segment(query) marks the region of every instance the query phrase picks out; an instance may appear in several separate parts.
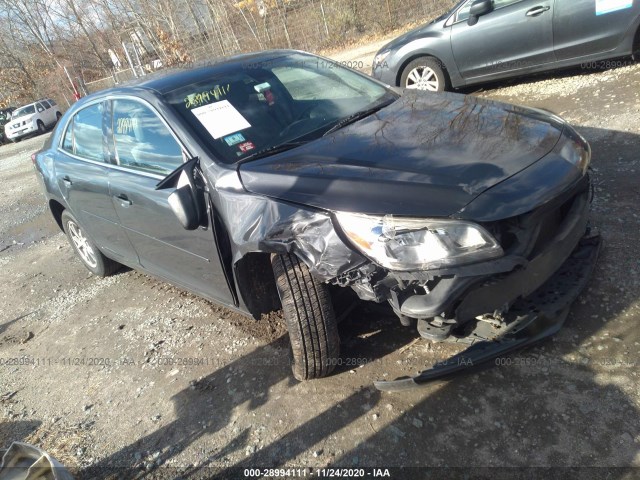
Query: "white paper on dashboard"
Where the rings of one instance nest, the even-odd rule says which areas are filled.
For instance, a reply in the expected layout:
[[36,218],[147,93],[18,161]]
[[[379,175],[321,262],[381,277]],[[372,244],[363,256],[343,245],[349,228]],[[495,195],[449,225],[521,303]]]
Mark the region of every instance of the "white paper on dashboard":
[[238,110],[227,100],[223,100],[218,102],[213,103],[196,108],[191,111],[215,140],[225,136],[245,129],[251,126]]

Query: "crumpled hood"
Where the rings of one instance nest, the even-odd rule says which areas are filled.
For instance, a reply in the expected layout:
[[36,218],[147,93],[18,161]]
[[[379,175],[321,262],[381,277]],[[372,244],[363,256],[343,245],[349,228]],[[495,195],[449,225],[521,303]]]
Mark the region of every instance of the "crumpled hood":
[[528,167],[551,151],[558,141],[563,129],[562,121],[538,111],[453,93],[437,94],[408,90],[400,99],[372,115],[325,137],[283,153],[241,164],[238,172],[247,191],[279,199],[333,211],[437,217],[449,216],[459,211],[483,192]]

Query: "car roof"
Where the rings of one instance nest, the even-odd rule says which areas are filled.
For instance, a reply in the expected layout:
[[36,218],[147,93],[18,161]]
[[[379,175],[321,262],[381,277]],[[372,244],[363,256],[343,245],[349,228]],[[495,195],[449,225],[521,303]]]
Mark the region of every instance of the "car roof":
[[216,59],[208,62],[197,63],[186,67],[176,68],[155,73],[121,84],[116,87],[91,94],[86,98],[104,95],[137,89],[151,90],[163,95],[183,86],[200,81],[217,74],[233,71],[248,64],[266,63],[280,57],[296,53],[309,55],[308,53],[294,50],[269,50]]
[[29,106],[34,105],[37,103],[44,101],[50,102],[53,100],[50,98],[41,98],[30,103],[24,104],[17,108],[13,107],[9,107],[6,109],[14,109],[23,108]]
[[41,101],[42,100],[37,100],[30,103],[26,104],[25,104],[19,107],[20,108],[29,107],[27,106],[35,105],[37,103]]

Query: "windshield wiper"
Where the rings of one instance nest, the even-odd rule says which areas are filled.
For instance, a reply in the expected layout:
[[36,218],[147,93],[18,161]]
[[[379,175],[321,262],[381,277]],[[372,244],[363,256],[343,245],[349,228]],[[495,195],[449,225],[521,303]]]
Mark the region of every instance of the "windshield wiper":
[[325,132],[322,136],[326,136],[346,126],[364,118],[376,112],[389,105],[394,100],[387,102],[383,103],[371,108],[357,112],[344,118],[340,120]]
[[269,147],[263,149],[248,156],[241,160],[242,164],[243,163],[248,160],[253,160],[292,149],[302,145],[309,142],[303,141],[289,141],[291,142],[286,142]]

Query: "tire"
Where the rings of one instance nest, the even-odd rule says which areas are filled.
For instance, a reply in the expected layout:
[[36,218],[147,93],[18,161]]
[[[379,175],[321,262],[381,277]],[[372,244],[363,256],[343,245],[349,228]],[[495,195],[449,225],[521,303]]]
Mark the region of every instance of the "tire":
[[632,49],[632,59],[636,62],[640,62],[640,28],[639,28],[635,35],[634,42]]
[[62,114],[60,112],[56,112],[56,123],[58,123],[62,116]]
[[327,286],[313,277],[306,266],[294,254],[272,255],[271,261],[290,339],[290,349],[292,369],[295,378],[301,381],[328,376],[334,369],[339,359],[340,342],[336,320]]
[[405,68],[401,76],[400,86],[409,89],[415,89],[432,92],[442,92],[450,89],[450,85],[448,77],[444,71],[443,64],[437,59],[433,57],[421,57],[410,62]]
[[38,132],[39,134],[43,134],[46,132],[46,128],[44,124],[41,120],[38,120],[37,123]]
[[105,277],[111,275],[116,272],[121,268],[120,264],[103,255],[92,240],[88,237],[83,229],[72,214],[65,210],[61,216],[61,220],[65,234],[67,235],[68,240],[75,252],[86,268],[96,276]]

